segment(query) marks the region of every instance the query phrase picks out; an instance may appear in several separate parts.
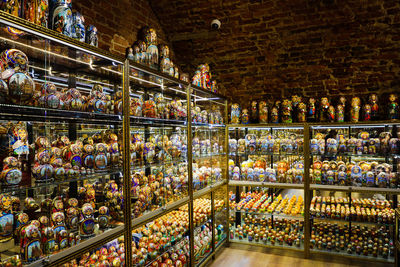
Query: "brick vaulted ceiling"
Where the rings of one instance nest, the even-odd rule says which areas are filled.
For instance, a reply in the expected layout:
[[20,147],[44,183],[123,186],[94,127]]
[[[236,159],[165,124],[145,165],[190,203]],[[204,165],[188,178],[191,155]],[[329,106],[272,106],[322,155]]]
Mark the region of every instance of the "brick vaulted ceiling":
[[[400,79],[400,1],[351,0],[345,1],[333,0],[155,0],[149,1],[173,47],[175,59],[184,69],[192,74],[198,64],[207,61],[210,65],[213,76],[219,83],[221,92],[236,100],[240,98],[242,103],[252,99],[270,99],[274,97],[287,97],[294,93],[310,96],[367,94],[372,91],[383,93],[395,90],[399,91]],[[210,22],[217,17],[223,25],[217,33],[210,30]]]

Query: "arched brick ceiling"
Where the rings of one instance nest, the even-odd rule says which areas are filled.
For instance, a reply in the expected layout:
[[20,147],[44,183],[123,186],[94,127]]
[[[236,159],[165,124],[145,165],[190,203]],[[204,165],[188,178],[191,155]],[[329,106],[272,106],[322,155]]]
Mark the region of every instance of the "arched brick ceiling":
[[[240,98],[243,102],[253,98],[286,97],[294,93],[309,96],[313,95],[366,94],[372,91],[387,92],[399,87],[400,41],[400,1],[352,0],[347,1],[333,0],[229,0],[150,0],[151,6],[158,17],[167,37],[171,41],[177,62],[192,74],[198,63],[206,62],[210,64],[213,76],[219,83],[221,91],[231,97]],[[217,33],[210,31],[210,22],[215,18],[221,19],[222,25],[221,30]]]

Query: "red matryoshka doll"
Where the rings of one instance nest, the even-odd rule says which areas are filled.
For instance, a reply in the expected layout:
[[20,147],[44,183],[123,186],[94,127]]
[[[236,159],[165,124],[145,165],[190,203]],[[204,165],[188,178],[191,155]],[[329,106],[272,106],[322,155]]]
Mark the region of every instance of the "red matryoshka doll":
[[3,161],[3,170],[2,170],[0,175],[0,179],[5,186],[16,186],[20,183],[22,179],[21,164],[15,157],[6,157]]
[[286,99],[284,99],[282,103],[282,123],[292,123],[292,104],[290,100]]
[[257,101],[252,101],[251,104],[250,115],[250,119],[251,123],[257,123],[259,122],[258,118],[259,114],[258,108]]
[[351,122],[358,122],[360,115],[359,117],[361,106],[360,108],[361,102],[361,101],[359,97],[354,97],[352,98],[351,107],[351,112],[350,110],[351,118]]
[[156,116],[156,108],[155,103],[153,99],[154,98],[149,98],[148,100],[144,101],[143,106],[143,115],[144,117],[155,118]]
[[399,119],[399,108],[398,99],[397,95],[394,94],[390,94],[389,96],[388,113],[388,119],[392,120],[393,119]]
[[306,122],[307,107],[305,103],[301,102],[297,105],[297,121],[300,122]]
[[324,122],[329,121],[329,109],[330,103],[328,98],[326,97],[322,97],[321,100],[320,109],[320,113],[319,117],[321,122]]
[[242,110],[241,123],[244,124],[249,124],[249,114],[248,109],[244,109]]
[[41,258],[42,254],[41,241],[41,234],[38,226],[32,221],[30,224],[21,231],[22,238],[21,241],[20,246],[22,257],[25,262],[32,262],[37,260]]
[[159,51],[157,45],[157,35],[155,29],[149,27],[145,27],[143,31],[144,35],[145,41],[147,48],[146,52],[147,56],[148,64],[151,68],[156,69],[158,69],[159,57]]
[[164,45],[160,45],[160,51],[161,53],[160,58],[160,62],[159,67],[160,65],[160,70],[162,73],[166,73],[169,74],[170,72],[171,65],[171,61],[169,57],[169,48],[168,46],[163,44]]
[[86,203],[82,206],[79,224],[79,233],[82,238],[86,238],[90,237],[94,235],[95,221],[94,214],[94,210],[91,204],[90,203]]
[[365,104],[363,110],[363,120],[366,121],[370,121],[372,117],[372,109],[370,104]]
[[262,123],[268,123],[268,106],[266,102],[264,101],[260,101],[259,104],[259,122]]
[[203,64],[198,67],[199,71],[200,69],[201,77],[201,87],[206,89],[211,90],[211,78],[210,69],[208,64]]
[[369,98],[368,102],[371,107],[371,120],[378,120],[379,118],[379,111],[378,98],[376,94],[371,94],[369,97]]
[[310,98],[308,102],[307,109],[307,121],[311,122],[315,122],[316,120],[316,102],[315,98]]

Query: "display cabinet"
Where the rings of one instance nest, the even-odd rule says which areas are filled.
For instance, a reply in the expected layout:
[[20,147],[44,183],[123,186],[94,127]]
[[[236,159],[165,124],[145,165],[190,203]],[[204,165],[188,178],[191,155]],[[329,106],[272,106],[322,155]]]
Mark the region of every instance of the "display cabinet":
[[[223,97],[125,59],[10,15],[0,12],[1,63],[0,98],[1,174],[0,261],[8,266],[56,266],[64,264],[71,266],[101,263],[141,266],[165,261],[189,266],[204,265],[226,241],[227,166],[225,126],[227,105]],[[199,140],[199,152],[193,143],[194,139]]]

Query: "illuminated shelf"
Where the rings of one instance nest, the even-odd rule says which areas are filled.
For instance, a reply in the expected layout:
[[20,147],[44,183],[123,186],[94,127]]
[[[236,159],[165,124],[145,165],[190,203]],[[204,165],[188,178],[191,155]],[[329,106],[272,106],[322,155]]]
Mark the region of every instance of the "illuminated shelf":
[[239,212],[245,214],[255,215],[266,216],[284,219],[288,219],[293,220],[291,219],[300,220],[304,220],[304,218],[301,214],[297,215],[288,215],[283,213],[279,213],[279,214],[274,212],[272,213],[256,211],[256,212],[249,211],[245,211],[239,210],[241,211],[235,210],[230,210],[231,215],[233,213]]
[[304,184],[299,184],[279,183],[262,182],[242,181],[238,181],[230,180],[229,182],[229,186],[244,186],[259,187],[278,188],[297,189],[304,189]]
[[388,188],[368,187],[362,187],[346,186],[326,185],[314,184],[310,184],[310,190],[337,191],[349,192],[368,193],[375,193],[390,194],[395,195],[400,194],[400,189],[392,188]]

